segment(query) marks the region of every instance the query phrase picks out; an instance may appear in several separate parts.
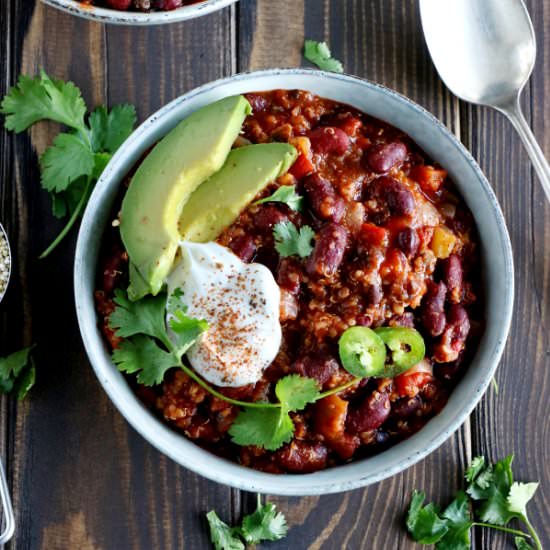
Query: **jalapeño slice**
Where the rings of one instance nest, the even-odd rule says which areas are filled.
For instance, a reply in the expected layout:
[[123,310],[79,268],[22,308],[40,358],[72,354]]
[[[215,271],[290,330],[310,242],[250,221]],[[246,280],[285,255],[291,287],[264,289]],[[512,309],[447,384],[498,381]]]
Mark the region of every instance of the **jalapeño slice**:
[[374,331],[391,351],[391,357],[389,363],[385,367],[383,376],[390,377],[396,376],[407,370],[420,362],[425,357],[425,344],[423,338],[417,330],[405,327],[379,327]]
[[350,373],[358,377],[373,377],[380,376],[384,371],[384,366],[386,358],[386,348],[382,339],[372,329],[365,327],[351,327],[344,332],[339,340],[339,354],[343,367]]

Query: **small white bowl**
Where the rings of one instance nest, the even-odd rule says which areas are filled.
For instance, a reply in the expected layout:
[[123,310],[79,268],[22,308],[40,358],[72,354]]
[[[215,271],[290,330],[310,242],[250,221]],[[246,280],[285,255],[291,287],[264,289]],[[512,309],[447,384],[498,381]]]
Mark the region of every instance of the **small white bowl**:
[[46,4],[76,16],[109,24],[142,26],[155,25],[184,21],[214,12],[232,4],[239,0],[206,0],[200,3],[186,6],[169,11],[156,11],[147,13],[131,11],[125,11],[84,5],[77,0],[41,0]]
[[[180,464],[210,479],[247,491],[288,495],[309,495],[333,493],[364,486],[394,475],[417,462],[436,449],[459,428],[482,397],[499,363],[510,326],[514,288],[512,250],[502,213],[489,184],[471,155],[447,128],[421,107],[404,97],[384,87],[355,77],[302,69],[263,71],[237,75],[205,85],[182,96],[155,113],[135,131],[115,155],[104,171],[91,197],[82,221],[77,244],[74,275],[77,316],[86,350],[99,380],[115,405],[133,427],[161,451]],[[323,97],[346,103],[402,129],[432,158],[445,167],[474,215],[480,236],[485,304],[486,327],[475,356],[442,412],[428,422],[418,433],[378,455],[311,474],[295,475],[277,475],[255,471],[211,454],[163,423],[142,405],[113,363],[98,327],[93,295],[102,230],[110,219],[112,206],[121,181],[142,154],[181,120],[200,107],[231,95],[277,88],[308,90]]]

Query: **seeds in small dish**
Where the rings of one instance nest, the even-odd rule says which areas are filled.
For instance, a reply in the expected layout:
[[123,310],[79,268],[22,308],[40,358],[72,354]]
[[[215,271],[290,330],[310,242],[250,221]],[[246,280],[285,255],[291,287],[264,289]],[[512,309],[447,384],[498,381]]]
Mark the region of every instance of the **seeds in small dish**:
[[4,233],[0,228],[0,298],[2,298],[6,290],[10,274],[11,266],[10,251],[8,243]]

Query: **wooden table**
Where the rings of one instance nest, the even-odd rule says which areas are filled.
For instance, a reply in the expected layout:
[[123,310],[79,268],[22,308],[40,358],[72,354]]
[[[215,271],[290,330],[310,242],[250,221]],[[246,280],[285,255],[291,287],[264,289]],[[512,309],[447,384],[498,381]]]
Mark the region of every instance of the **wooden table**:
[[[414,468],[372,487],[338,495],[306,498],[273,498],[292,524],[288,538],[265,548],[395,550],[415,547],[403,530],[403,515],[413,488],[425,488],[430,496],[445,501],[461,483],[463,468],[474,455],[485,454],[494,459],[513,452],[519,479],[543,481],[530,514],[544,541],[550,541],[548,514],[550,495],[550,307],[550,211],[525,154],[509,123],[494,112],[460,103],[443,86],[430,62],[421,32],[417,3],[413,0],[242,0],[239,5],[187,23],[153,28],[107,27],[68,16],[32,0],[2,0],[0,8],[0,91],[2,96],[21,71],[34,75],[42,66],[53,76],[72,79],[82,89],[88,104],[131,102],[136,105],[140,120],[191,88],[238,71],[303,64],[300,50],[305,37],[327,40],[348,71],[399,90],[431,111],[455,132],[476,157],[495,189],[509,225],[516,261],[516,298],[512,332],[498,373],[499,395],[490,389],[470,419],[448,442]],[[0,456],[6,457],[17,518],[17,533],[9,548],[53,550],[209,549],[204,513],[213,508],[228,522],[252,510],[255,497],[205,480],[165,458],[128,426],[99,386],[83,350],[76,321],[72,295],[72,264],[75,234],[47,261],[36,258],[61,226],[51,215],[49,198],[40,188],[36,154],[50,142],[57,129],[44,125],[18,137],[0,132],[0,218],[11,236],[15,270],[9,293],[0,307],[0,356],[35,341],[39,382],[26,402],[0,399]],[[525,113],[550,158],[550,1],[528,0],[540,49],[535,71],[522,99]],[[475,530],[474,547],[488,549],[511,548],[511,539]]]

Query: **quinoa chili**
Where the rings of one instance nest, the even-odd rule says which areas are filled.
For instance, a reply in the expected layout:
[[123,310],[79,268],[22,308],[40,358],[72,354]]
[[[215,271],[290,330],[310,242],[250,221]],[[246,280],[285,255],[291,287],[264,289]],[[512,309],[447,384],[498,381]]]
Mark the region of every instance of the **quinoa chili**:
[[[275,473],[307,473],[377,453],[417,431],[445,405],[450,392],[465,369],[482,330],[477,235],[472,216],[442,168],[437,166],[401,131],[345,105],[302,91],[277,90],[246,95],[254,111],[245,121],[239,143],[290,142],[300,153],[290,171],[264,190],[255,200],[271,195],[281,185],[294,185],[307,206],[299,213],[280,203],[250,204],[217,239],[245,261],[262,263],[272,271],[281,290],[282,344],[279,353],[258,383],[238,388],[217,388],[226,396],[247,401],[272,400],[274,385],[279,378],[294,373],[315,378],[324,391],[343,384],[353,377],[339,364],[337,340],[351,326],[401,326],[417,328],[426,342],[426,358],[396,378],[367,379],[339,394],[332,395],[292,415],[296,430],[292,442],[273,452],[255,447],[240,447],[231,443],[227,432],[239,409],[211,395],[179,369],[172,369],[162,385],[150,389],[129,380],[142,400],[172,427],[211,451],[252,468]],[[108,325],[114,288],[126,286],[128,262],[115,227],[106,232],[95,300],[104,336],[112,348],[119,342]],[[274,247],[273,225],[290,220],[298,227],[308,224],[316,231],[314,250],[308,258],[280,257]]]

